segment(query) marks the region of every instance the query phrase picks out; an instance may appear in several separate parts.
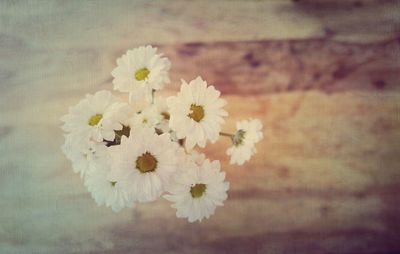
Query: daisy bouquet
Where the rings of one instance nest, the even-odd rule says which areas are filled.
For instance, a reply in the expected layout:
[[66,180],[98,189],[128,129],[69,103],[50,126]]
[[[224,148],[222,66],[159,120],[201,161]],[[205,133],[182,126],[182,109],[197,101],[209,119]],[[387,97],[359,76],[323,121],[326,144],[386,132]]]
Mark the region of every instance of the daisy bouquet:
[[[235,132],[231,134],[221,132],[221,128],[228,114],[224,109],[226,101],[220,98],[220,92],[200,77],[188,82],[183,80],[179,91],[176,95],[166,98],[156,95],[169,82],[170,61],[150,45],[129,50],[117,60],[117,66],[112,72],[114,89],[129,94],[129,99],[125,102],[118,99],[109,91],[99,91],[82,99],[78,104],[69,108],[69,113],[62,117],[63,124],[62,128],[66,133],[62,149],[67,158],[71,160],[73,170],[80,174],[89,192],[98,205],[104,205],[117,212],[124,208],[133,207],[139,203],[152,202],[162,197],[171,202],[178,218],[187,218],[189,222],[200,221],[205,218],[209,218],[214,213],[217,206],[222,206],[227,197],[229,186],[218,160],[211,161],[203,154],[196,151],[196,147],[204,148],[208,142],[215,143],[221,135],[228,137],[232,142],[232,146],[227,149],[231,164],[242,164],[249,160],[256,151],[255,145],[262,139],[261,122],[255,119],[244,120],[237,123]],[[144,107],[136,108],[135,102],[144,102]]]

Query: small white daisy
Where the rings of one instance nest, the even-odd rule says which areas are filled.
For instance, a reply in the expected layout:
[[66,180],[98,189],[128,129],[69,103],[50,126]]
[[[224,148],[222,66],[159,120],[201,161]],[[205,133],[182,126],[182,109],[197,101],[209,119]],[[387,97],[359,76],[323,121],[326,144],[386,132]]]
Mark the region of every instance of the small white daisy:
[[163,88],[165,84],[170,82],[168,72],[171,65],[170,61],[161,54],[156,54],[157,49],[150,46],[142,46],[129,51],[117,60],[117,66],[111,73],[114,78],[113,82],[114,86],[114,89],[123,92],[130,92],[130,101],[146,99],[149,102],[152,98],[152,94],[153,90],[159,90]]
[[181,139],[185,138],[185,146],[189,149],[193,148],[196,144],[204,148],[208,139],[213,143],[218,139],[221,126],[224,122],[223,118],[229,114],[222,108],[226,104],[225,100],[219,98],[220,92],[215,89],[214,86],[207,86],[206,81],[202,80],[200,76],[188,84],[183,79],[180,91],[176,96],[169,97],[167,100],[167,104],[169,108],[170,116],[169,127],[175,131],[178,138]]
[[231,156],[230,161],[231,164],[236,164],[241,165],[245,162],[249,160],[257,151],[255,145],[257,143],[263,138],[263,134],[261,130],[262,128],[262,124],[260,120],[256,119],[251,119],[249,120],[244,120],[236,123],[236,127],[237,131],[232,137],[232,141],[233,145],[227,151],[227,155]]
[[131,120],[130,122],[130,126],[139,126],[143,127],[156,128],[156,126],[160,123],[162,119],[162,115],[160,115],[157,109],[154,105],[150,105],[134,115]]
[[120,183],[127,187],[134,200],[140,202],[148,202],[153,201],[159,197],[168,183],[171,174],[175,172],[177,167],[176,154],[178,145],[170,141],[169,134],[158,135],[150,128],[135,127],[131,129],[129,137],[122,137],[120,146],[111,147],[112,169],[111,179],[125,179]]
[[178,171],[174,176],[171,183],[167,189],[170,194],[164,195],[164,198],[174,203],[172,206],[177,209],[176,214],[178,218],[188,218],[188,222],[200,221],[213,215],[217,206],[223,206],[223,202],[227,199],[227,192],[229,188],[229,183],[225,181],[225,173],[220,171],[220,165],[219,161],[210,162],[207,158],[201,166],[189,166],[195,164],[189,164],[187,169]]
[[194,167],[195,165],[199,166],[202,165],[206,158],[205,154],[197,152],[196,150],[191,150],[189,153],[184,147],[180,146],[179,146],[176,154],[178,162],[179,161],[177,170],[184,170],[187,168]]
[[188,154],[188,160],[191,162],[195,163],[197,165],[202,165],[206,159],[206,157],[204,153],[200,153],[195,150],[192,150],[190,154]]
[[154,106],[156,109],[156,110],[161,117],[160,121],[157,123],[156,128],[157,129],[161,132],[163,133],[167,133],[171,132],[171,129],[169,127],[169,123],[170,115],[168,109],[167,103],[165,98],[160,96],[158,97],[156,97],[154,101]]
[[64,131],[74,133],[75,136],[79,137],[83,140],[90,139],[90,138],[98,142],[105,140],[112,141],[115,137],[115,130],[121,130],[122,126],[121,122],[127,118],[130,110],[128,104],[117,102],[116,98],[108,91],[100,91],[92,95],[88,95],[75,106],[70,108],[68,114],[63,116],[61,119],[64,123],[63,128]]
[[65,135],[65,142],[61,147],[63,152],[69,160],[71,160],[74,172],[79,173],[82,178],[90,171],[96,169],[97,166],[101,164],[108,155],[107,150],[105,143],[101,142],[95,142],[88,140],[83,140],[72,134],[67,134],[69,135]]
[[167,102],[165,98],[161,96],[157,96],[154,100],[154,105],[155,105],[157,110],[165,119],[169,119],[169,115]]
[[108,207],[111,207],[114,212],[117,212],[126,207],[133,207],[134,203],[125,186],[120,184],[120,182],[115,180],[110,180],[109,175],[110,171],[110,167],[106,160],[104,163],[96,168],[96,170],[93,170],[87,173],[84,183],[93,198],[99,206],[104,205]]

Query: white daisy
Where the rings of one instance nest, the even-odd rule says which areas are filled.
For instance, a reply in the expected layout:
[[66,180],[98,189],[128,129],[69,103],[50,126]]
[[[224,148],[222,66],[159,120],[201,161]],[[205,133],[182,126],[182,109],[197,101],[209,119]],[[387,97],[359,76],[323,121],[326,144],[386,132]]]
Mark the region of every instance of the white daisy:
[[150,105],[134,115],[131,120],[130,122],[130,126],[138,126],[145,127],[154,128],[160,123],[162,119],[162,115],[160,115],[155,105]]
[[[160,97],[156,97],[154,101],[154,106],[156,110],[161,117],[160,121],[157,123],[156,128],[157,129],[162,133],[167,133],[171,132],[171,129],[169,127],[169,122],[170,116],[167,105],[166,100],[164,97],[158,96]],[[176,134],[172,134],[173,137]]]
[[114,212],[117,212],[126,207],[133,207],[134,203],[125,186],[120,184],[120,181],[110,180],[109,175],[110,171],[110,167],[106,160],[104,163],[88,173],[85,178],[85,185],[93,198],[99,206],[104,205],[108,207],[111,207]]
[[257,151],[255,145],[263,138],[263,134],[261,130],[262,128],[262,123],[257,119],[251,119],[249,120],[244,120],[236,123],[236,127],[237,131],[232,137],[232,141],[233,145],[227,151],[227,155],[231,156],[230,161],[231,164],[236,164],[241,165],[245,162],[249,160]]
[[194,150],[193,150],[189,152],[183,147],[178,144],[180,143],[174,142],[176,145],[176,151],[175,155],[178,162],[177,170],[184,170],[192,165],[201,165],[206,158],[205,155]]
[[72,134],[67,134],[69,135],[65,135],[65,143],[61,146],[62,150],[68,159],[71,160],[73,169],[75,173],[80,173],[81,177],[84,177],[89,171],[93,170],[104,161],[104,158],[107,158],[107,149],[104,142],[95,142],[88,140],[82,140],[78,137]]
[[227,191],[229,188],[229,183],[225,181],[225,173],[220,171],[220,165],[219,161],[210,162],[207,158],[201,166],[189,166],[195,164],[187,164],[189,168],[177,172],[174,176],[168,190],[170,194],[163,196],[168,200],[175,203],[171,206],[177,209],[176,214],[178,218],[188,218],[188,222],[200,221],[204,218],[208,218],[214,213],[217,206],[223,206],[223,202],[227,199]]
[[114,78],[113,82],[115,90],[118,90],[124,92],[130,92],[130,101],[145,99],[150,102],[153,90],[159,90],[163,88],[165,84],[170,82],[168,74],[171,64],[169,60],[160,54],[156,54],[157,49],[150,46],[142,46],[129,51],[117,60],[117,66],[111,73]]
[[112,166],[112,179],[124,179],[123,184],[128,188],[130,193],[135,201],[144,202],[148,202],[153,201],[160,196],[169,180],[171,174],[175,172],[177,166],[176,155],[178,145],[170,141],[169,134],[158,135],[150,128],[135,127],[131,131],[129,138],[123,137],[119,146],[115,146],[111,148]]
[[122,126],[121,122],[127,118],[129,114],[129,107],[126,103],[117,102],[116,98],[108,91],[100,91],[92,95],[88,95],[75,106],[69,109],[69,113],[60,119],[64,122],[63,131],[70,132],[84,140],[92,138],[94,140],[98,142],[105,140],[111,141],[114,140],[115,136],[114,130],[121,130]]
[[203,164],[206,159],[206,157],[204,153],[200,153],[195,150],[192,150],[190,154],[187,155],[189,162],[192,162],[199,166]]
[[183,79],[181,88],[177,95],[167,98],[167,104],[169,108],[170,116],[169,127],[176,132],[176,136],[180,139],[186,138],[185,145],[189,150],[197,144],[201,147],[205,147],[207,140],[209,140],[213,143],[218,139],[221,126],[224,122],[223,117],[228,116],[227,112],[222,108],[226,104],[225,100],[219,98],[220,92],[215,89],[214,86],[207,86],[207,83],[199,77],[187,84]]

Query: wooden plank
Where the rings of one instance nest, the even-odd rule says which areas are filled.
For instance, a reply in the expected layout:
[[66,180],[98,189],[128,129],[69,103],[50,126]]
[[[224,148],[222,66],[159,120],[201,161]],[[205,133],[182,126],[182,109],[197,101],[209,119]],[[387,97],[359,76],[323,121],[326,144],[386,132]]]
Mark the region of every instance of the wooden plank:
[[[399,94],[395,85],[379,88],[372,86],[363,87],[347,76],[340,81],[347,85],[330,93],[316,86],[312,89],[288,89],[278,92],[263,90],[257,95],[249,93],[245,96],[233,88],[226,96],[230,118],[224,128],[227,132],[233,130],[235,121],[247,117],[260,118],[264,124],[264,141],[258,145],[258,153],[251,162],[242,167],[230,166],[224,153],[229,144],[225,139],[205,150],[211,158],[222,159],[222,165],[231,184],[228,202],[209,220],[194,224],[175,218],[174,212],[166,201],[140,205],[135,209],[116,214],[108,209],[96,206],[84,188],[78,176],[72,173],[71,166],[59,151],[62,138],[57,117],[64,113],[67,107],[81,96],[71,88],[71,95],[49,99],[46,103],[35,103],[29,108],[22,107],[16,120],[14,111],[3,112],[1,139],[2,196],[1,205],[3,209],[0,236],[2,248],[8,252],[26,252],[31,249],[43,252],[69,253],[71,249],[77,252],[122,253],[134,250],[139,253],[152,253],[159,251],[170,253],[241,253],[245,252],[300,253],[388,253],[400,250],[398,242],[399,214],[397,193],[400,187],[400,176],[398,168],[399,139],[400,135]],[[185,46],[177,45],[174,51],[172,46],[163,47],[179,66],[178,52]],[[232,51],[238,45],[242,48],[253,48],[255,43],[232,43]],[[369,47],[352,44],[348,47],[370,51]],[[199,58],[207,58],[208,51],[200,50]],[[224,54],[233,55],[230,51],[218,45]],[[385,71],[394,67],[384,64],[380,68]],[[311,40],[303,43],[310,45],[322,43]],[[270,43],[260,42],[267,50]],[[367,73],[363,64],[358,71]],[[383,48],[395,43],[382,43]],[[197,46],[209,48],[212,54],[211,45]],[[324,55],[323,50],[312,53]],[[242,61],[243,69],[249,63]],[[380,48],[378,44],[370,48]],[[327,43],[333,47],[337,44]]]
[[[0,208],[0,253],[9,253],[252,253],[400,253],[399,165],[400,137],[399,49],[397,4],[393,1],[362,1],[341,5],[334,1],[306,1],[294,4],[290,1],[242,2],[207,4],[198,1],[192,5],[182,2],[172,5],[162,1],[157,6],[138,1],[128,8],[121,3],[105,4],[98,8],[92,3],[50,3],[45,7],[23,2],[2,2],[0,30],[0,93]],[[133,44],[160,42],[160,49],[173,61],[172,82],[166,94],[173,94],[178,87],[180,78],[190,79],[200,74],[224,93],[230,117],[223,130],[232,131],[236,120],[249,117],[260,118],[264,125],[264,139],[258,146],[258,154],[243,167],[229,165],[225,153],[229,140],[222,140],[204,150],[210,158],[220,159],[231,185],[228,202],[209,220],[193,224],[175,217],[174,211],[164,199],[116,214],[105,208],[96,206],[59,148],[63,141],[59,118],[87,92],[112,88],[110,74],[118,56]],[[177,27],[175,16],[184,17],[191,25]],[[142,12],[149,7],[155,7],[132,21],[133,11]],[[160,21],[155,25],[140,27],[152,20]],[[133,28],[144,35],[137,40]],[[366,43],[365,38],[374,38],[375,43]],[[59,16],[59,21],[49,22],[55,16]],[[200,19],[196,12],[209,18]],[[372,12],[377,18],[369,21]],[[107,21],[109,25],[95,25]],[[364,43],[351,43],[353,39]],[[346,15],[350,9],[354,15]],[[210,30],[212,25],[219,29]]]
[[[209,82],[216,85],[223,93],[246,94],[274,93],[297,90],[318,90],[327,92],[389,89],[398,91],[398,74],[400,70],[400,47],[397,40],[391,40],[384,43],[361,45],[315,39],[317,40],[259,41],[244,43],[239,42],[195,43],[184,44],[177,48],[173,46],[166,46],[161,48],[174,64],[172,72],[172,79],[178,81],[182,78],[190,80],[197,75],[206,76]],[[180,82],[176,82],[173,87],[178,87]]]

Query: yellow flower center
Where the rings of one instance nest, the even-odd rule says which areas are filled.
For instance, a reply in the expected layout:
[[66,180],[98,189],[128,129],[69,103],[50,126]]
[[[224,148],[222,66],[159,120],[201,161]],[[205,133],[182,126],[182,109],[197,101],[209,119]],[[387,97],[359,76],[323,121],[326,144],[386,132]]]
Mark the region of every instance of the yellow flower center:
[[115,186],[117,182],[115,181],[111,181],[110,183],[112,187],[116,187]]
[[144,68],[142,68],[136,71],[135,76],[136,80],[141,81],[147,78],[150,72],[145,66]]
[[232,141],[235,146],[238,146],[243,144],[243,141],[245,137],[246,132],[245,131],[240,129],[240,131],[239,129],[233,137],[232,136]]
[[164,119],[169,120],[170,118],[170,114],[167,112],[161,112],[161,116],[162,115]]
[[195,185],[191,187],[190,192],[193,198],[198,198],[202,196],[206,190],[206,185],[204,184],[195,184]]
[[98,114],[94,115],[91,117],[90,118],[88,122],[88,123],[90,126],[94,126],[97,125],[102,118],[104,116],[101,114]]
[[192,112],[188,114],[188,116],[197,122],[200,122],[204,117],[204,110],[203,106],[195,105],[197,104],[192,104],[190,108],[191,111]]
[[156,159],[151,153],[147,152],[138,157],[138,158],[136,161],[136,168],[142,173],[154,172],[157,166],[157,161]]

